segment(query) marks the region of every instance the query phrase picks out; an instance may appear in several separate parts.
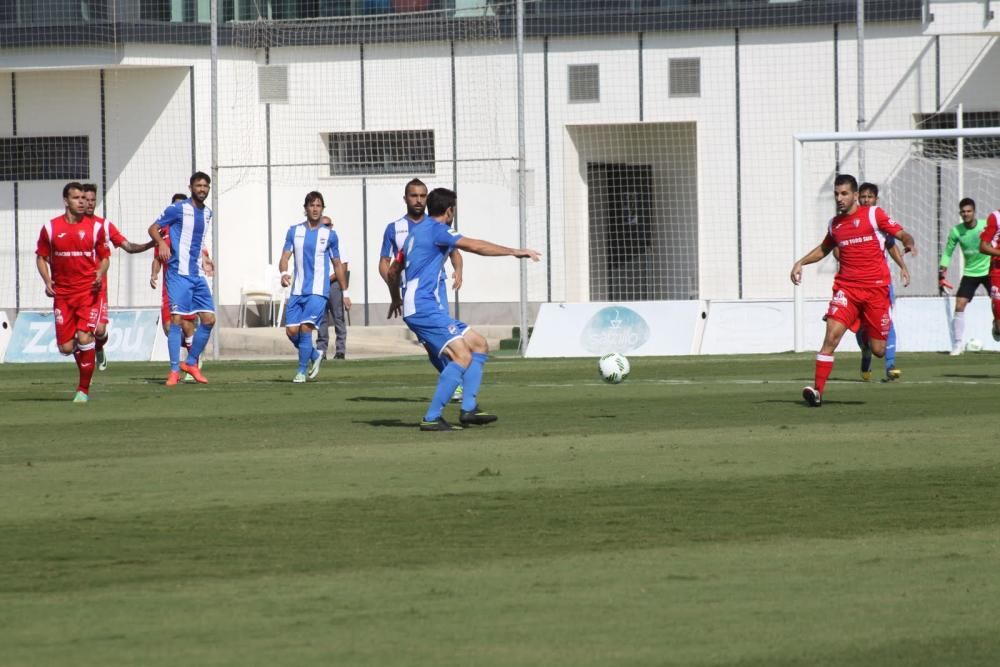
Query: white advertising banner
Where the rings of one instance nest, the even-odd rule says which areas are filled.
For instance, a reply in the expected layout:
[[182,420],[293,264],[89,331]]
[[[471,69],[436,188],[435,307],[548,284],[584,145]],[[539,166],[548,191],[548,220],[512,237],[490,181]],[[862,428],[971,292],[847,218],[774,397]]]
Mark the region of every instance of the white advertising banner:
[[582,357],[599,356],[609,352],[617,352],[632,356],[655,356],[691,354],[700,330],[705,304],[701,301],[665,301],[661,302],[642,302],[557,304],[553,303],[542,304],[530,339],[526,357]]
[[[150,357],[157,328],[159,312],[154,310],[113,310],[109,312],[108,341],[105,347],[110,359],[122,361],[147,361]],[[10,342],[5,355],[5,362],[73,362],[73,357],[60,355],[56,345],[54,320],[52,311],[36,312],[22,310],[17,317]]]

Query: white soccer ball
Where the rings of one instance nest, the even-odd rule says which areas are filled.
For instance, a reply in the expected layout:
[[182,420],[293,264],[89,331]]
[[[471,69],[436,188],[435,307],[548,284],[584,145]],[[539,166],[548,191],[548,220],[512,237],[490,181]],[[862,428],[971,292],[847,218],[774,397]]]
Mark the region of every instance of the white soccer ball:
[[630,363],[626,357],[618,353],[612,353],[606,354],[599,359],[599,371],[602,378],[605,382],[612,384],[618,384],[624,381],[628,377],[630,370]]
[[983,348],[983,344],[981,340],[975,338],[969,339],[966,344],[966,350],[970,352],[980,352]]

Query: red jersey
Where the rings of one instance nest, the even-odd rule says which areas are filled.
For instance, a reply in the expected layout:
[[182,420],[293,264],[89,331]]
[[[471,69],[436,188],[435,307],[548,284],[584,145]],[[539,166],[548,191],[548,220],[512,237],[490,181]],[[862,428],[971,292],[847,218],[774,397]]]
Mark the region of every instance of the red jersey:
[[[1000,210],[996,210],[988,215],[986,226],[979,239],[985,242],[994,248],[1000,247]],[[990,271],[991,274],[1000,274],[1000,257],[995,256],[991,256]]]
[[827,235],[822,243],[827,247],[839,247],[839,269],[834,284],[863,287],[887,286],[891,284],[891,276],[885,256],[885,241],[887,236],[893,236],[904,229],[879,207],[859,206],[854,213],[835,216],[829,223]]
[[102,225],[92,217],[84,216],[80,222],[72,224],[67,221],[64,214],[46,223],[41,229],[35,253],[49,261],[54,292],[56,296],[69,296],[92,290],[99,262],[110,255]]

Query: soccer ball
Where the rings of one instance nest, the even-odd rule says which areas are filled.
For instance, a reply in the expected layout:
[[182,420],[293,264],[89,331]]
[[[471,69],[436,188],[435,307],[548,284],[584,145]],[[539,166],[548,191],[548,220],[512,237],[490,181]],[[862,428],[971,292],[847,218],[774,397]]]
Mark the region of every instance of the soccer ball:
[[983,343],[979,339],[973,338],[968,340],[966,344],[966,350],[970,352],[980,352],[983,348]]
[[630,365],[628,359],[624,356],[618,353],[612,353],[606,354],[599,359],[599,371],[601,376],[604,381],[610,384],[618,384],[624,381],[628,377],[630,370]]

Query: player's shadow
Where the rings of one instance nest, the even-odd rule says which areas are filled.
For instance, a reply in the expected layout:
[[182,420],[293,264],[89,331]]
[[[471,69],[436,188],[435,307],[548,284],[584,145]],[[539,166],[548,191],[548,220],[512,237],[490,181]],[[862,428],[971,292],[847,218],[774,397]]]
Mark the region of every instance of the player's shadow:
[[[796,405],[806,408],[812,408],[802,399],[766,399],[768,400],[755,401],[754,404],[773,404]],[[822,405],[867,405],[867,401],[851,400],[828,400],[824,398]]]
[[377,402],[400,403],[427,403],[431,399],[420,397],[386,397],[364,396],[356,396],[345,400],[356,402]]
[[402,428],[414,429],[418,427],[420,423],[412,422],[404,422],[398,419],[375,419],[373,420],[360,420],[353,422],[355,423],[366,424],[375,427]]
[[72,402],[70,398],[46,397],[18,397],[9,399],[9,402],[50,402],[65,403]]
[[996,379],[997,375],[977,374],[963,374],[953,373],[951,374],[942,374],[942,377],[948,378],[965,379],[977,379],[979,380]]

